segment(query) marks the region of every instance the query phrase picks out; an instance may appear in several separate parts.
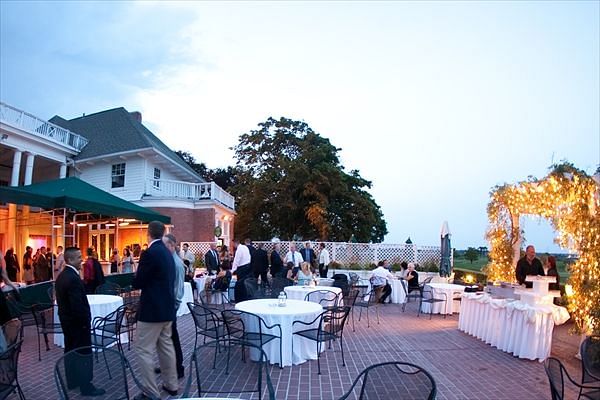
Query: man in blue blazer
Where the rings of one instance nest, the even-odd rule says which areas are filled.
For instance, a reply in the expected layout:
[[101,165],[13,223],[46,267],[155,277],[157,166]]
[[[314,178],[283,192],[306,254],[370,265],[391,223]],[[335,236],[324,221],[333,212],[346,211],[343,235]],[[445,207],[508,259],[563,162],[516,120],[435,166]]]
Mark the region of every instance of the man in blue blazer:
[[165,225],[157,221],[153,221],[148,224],[148,234],[149,248],[141,254],[138,267],[132,285],[136,289],[141,289],[141,293],[138,313],[136,351],[139,358],[140,370],[139,378],[143,392],[134,398],[137,400],[162,398],[155,379],[153,359],[157,352],[163,381],[163,389],[173,396],[177,394],[178,386],[171,326],[176,314],[174,294],[175,268],[173,257],[162,241],[165,230]]

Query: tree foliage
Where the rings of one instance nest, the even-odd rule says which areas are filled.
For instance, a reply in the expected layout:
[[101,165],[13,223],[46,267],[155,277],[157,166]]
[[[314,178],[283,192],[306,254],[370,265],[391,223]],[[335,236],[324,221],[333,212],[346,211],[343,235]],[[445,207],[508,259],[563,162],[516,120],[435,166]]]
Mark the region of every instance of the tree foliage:
[[176,151],[175,153],[187,163],[190,167],[207,181],[214,181],[217,185],[226,190],[237,183],[237,171],[236,167],[229,166],[225,168],[210,169],[203,163],[199,163],[192,154],[186,151]]
[[471,264],[479,258],[479,252],[476,248],[472,247],[467,247],[469,248],[465,251],[464,256],[465,259],[470,261]]
[[329,140],[316,133],[304,122],[283,118],[277,120],[271,118],[259,124],[257,129],[241,135],[238,145],[233,148],[237,163],[233,170],[235,178],[229,189],[236,197],[238,215],[236,219],[236,235],[261,239],[277,236],[290,240],[295,234],[304,238],[338,241],[347,241],[353,234],[358,242],[381,242],[388,231],[380,208],[367,190],[371,187],[371,182],[361,177],[358,171],[345,172],[338,156],[339,149],[332,145]]

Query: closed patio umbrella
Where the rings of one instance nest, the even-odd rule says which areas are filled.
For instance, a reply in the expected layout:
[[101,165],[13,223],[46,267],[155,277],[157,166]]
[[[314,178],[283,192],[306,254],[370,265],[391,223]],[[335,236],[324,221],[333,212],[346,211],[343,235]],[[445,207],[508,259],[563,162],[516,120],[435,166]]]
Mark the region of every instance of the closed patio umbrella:
[[443,277],[451,276],[450,275],[452,271],[451,258],[450,260],[451,252],[451,243],[450,238],[451,234],[448,226],[448,222],[444,221],[441,232],[441,251],[440,274]]

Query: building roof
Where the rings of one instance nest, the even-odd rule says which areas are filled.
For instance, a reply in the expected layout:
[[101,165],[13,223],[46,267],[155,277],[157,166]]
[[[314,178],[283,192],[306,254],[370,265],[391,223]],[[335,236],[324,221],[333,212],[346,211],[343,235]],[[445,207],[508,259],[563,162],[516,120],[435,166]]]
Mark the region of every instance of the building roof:
[[74,159],[81,160],[136,150],[154,148],[172,161],[203,182],[206,181],[199,175],[184,161],[123,107],[120,107],[68,120],[58,116],[52,117],[49,121],[83,136],[90,141]]

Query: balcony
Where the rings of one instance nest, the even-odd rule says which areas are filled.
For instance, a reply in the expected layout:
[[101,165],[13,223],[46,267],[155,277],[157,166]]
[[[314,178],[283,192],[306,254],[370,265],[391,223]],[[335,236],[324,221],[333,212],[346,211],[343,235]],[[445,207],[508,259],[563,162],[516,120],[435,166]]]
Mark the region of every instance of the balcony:
[[0,101],[0,123],[5,124],[9,126],[26,132],[35,136],[40,137],[68,148],[77,153],[87,145],[88,140],[82,136],[23,111],[13,107]]
[[213,182],[203,183],[196,183],[159,179],[147,179],[145,182],[145,197],[157,198],[182,199],[193,201],[199,201],[210,200],[215,201],[232,210],[235,210],[235,201],[234,197]]

